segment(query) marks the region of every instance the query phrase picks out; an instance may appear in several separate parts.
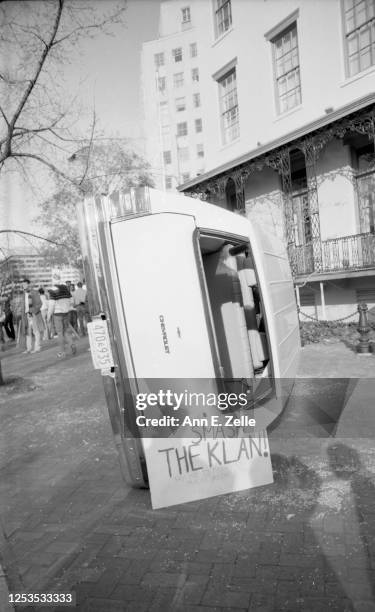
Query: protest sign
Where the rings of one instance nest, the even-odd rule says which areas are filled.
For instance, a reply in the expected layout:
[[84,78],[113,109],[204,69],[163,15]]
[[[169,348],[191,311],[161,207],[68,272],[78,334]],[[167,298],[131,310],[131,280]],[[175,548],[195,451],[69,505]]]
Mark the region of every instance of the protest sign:
[[148,438],[143,440],[151,493],[152,507],[155,509],[233,492],[272,483],[273,477],[268,441],[266,432],[257,432],[252,436],[244,434],[234,438],[180,438],[176,437],[164,438]]

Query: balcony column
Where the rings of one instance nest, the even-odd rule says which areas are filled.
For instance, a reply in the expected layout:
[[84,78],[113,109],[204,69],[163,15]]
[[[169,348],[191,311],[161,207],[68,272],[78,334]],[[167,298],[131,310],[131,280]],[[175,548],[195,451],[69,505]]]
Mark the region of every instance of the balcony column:
[[319,209],[318,192],[316,170],[316,163],[320,153],[327,141],[323,138],[318,138],[310,136],[303,140],[299,146],[303,152],[305,157],[306,172],[308,193],[308,203],[311,226],[311,236],[313,263],[315,271],[321,271],[323,266],[322,261],[322,252]]
[[285,230],[288,256],[293,274],[297,273],[297,268],[295,242],[293,228],[293,202],[292,191],[291,168],[289,149],[288,147],[284,147],[273,154],[264,158],[264,163],[268,166],[277,171],[281,177],[282,184],[283,204],[285,223]]
[[236,201],[237,211],[242,214],[245,214],[246,210],[245,209],[245,198],[244,187],[251,171],[250,166],[249,168],[241,169],[236,171],[231,174],[231,178],[233,179],[235,185],[236,191]]

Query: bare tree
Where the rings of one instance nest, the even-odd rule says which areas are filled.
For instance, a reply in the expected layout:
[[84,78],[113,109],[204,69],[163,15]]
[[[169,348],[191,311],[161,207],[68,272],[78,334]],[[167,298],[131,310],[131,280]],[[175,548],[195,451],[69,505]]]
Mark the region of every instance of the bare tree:
[[77,149],[77,144],[86,145],[93,135],[80,139],[77,134],[73,110],[76,106],[73,99],[68,100],[64,91],[63,68],[72,61],[82,39],[95,36],[99,32],[111,33],[115,25],[124,23],[125,0],[107,0],[103,3],[84,0],[17,0],[13,1],[3,0],[0,4],[0,70],[0,171],[13,163],[18,165],[24,171],[31,162],[42,164],[61,177],[79,184],[70,174],[67,159],[71,153]]
[[[70,158],[70,163],[75,169],[76,176],[80,176],[79,187],[86,194],[94,195],[111,193],[112,191],[153,184],[149,165],[141,156],[132,150],[132,144],[126,141],[112,140],[98,143],[92,142],[76,151]],[[45,243],[42,253],[48,262],[54,265],[60,265],[67,264],[81,267],[82,263],[78,232],[78,225],[75,211],[77,203],[82,196],[76,185],[67,182],[56,177],[56,190],[50,197],[39,203],[39,216],[34,220],[39,224],[43,224],[49,244]]]

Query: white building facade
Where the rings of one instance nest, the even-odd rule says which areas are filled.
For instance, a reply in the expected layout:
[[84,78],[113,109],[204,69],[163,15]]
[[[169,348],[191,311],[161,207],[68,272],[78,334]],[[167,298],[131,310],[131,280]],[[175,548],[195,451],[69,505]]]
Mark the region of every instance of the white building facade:
[[[273,232],[284,236],[303,312],[321,318],[333,319],[350,315],[360,300],[375,306],[375,159],[374,155],[375,113],[375,0],[202,0],[183,4],[178,0],[162,4],[162,16],[176,8],[194,10],[194,39],[200,52],[197,57],[205,165],[203,175],[191,166],[191,178],[180,187],[183,192],[196,195],[219,205],[249,216]],[[185,46],[186,30],[172,34],[174,47]],[[193,147],[188,133],[186,146]]]

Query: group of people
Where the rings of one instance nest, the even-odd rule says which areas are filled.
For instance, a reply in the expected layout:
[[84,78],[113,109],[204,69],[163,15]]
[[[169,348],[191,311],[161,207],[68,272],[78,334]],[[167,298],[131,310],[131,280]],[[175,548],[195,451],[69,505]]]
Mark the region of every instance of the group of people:
[[58,357],[65,357],[67,347],[73,354],[77,353],[74,338],[86,335],[87,331],[87,323],[90,319],[87,304],[87,292],[82,283],[78,281],[76,289],[69,281],[64,284],[57,284],[45,292],[44,288],[33,289],[29,280],[25,278],[22,282],[22,292],[16,293],[5,301],[0,316],[1,335],[4,331],[10,340],[16,340],[15,326],[25,336],[26,344],[25,353],[38,353],[41,349],[41,341],[57,337],[59,341],[59,350]]

